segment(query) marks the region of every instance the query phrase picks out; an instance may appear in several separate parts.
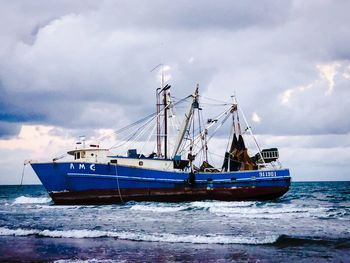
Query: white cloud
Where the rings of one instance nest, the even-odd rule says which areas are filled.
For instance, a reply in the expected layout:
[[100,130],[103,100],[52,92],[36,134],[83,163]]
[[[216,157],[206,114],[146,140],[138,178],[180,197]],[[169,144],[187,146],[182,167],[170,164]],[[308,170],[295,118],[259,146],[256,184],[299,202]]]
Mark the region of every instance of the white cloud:
[[350,66],[347,66],[344,71],[342,75],[344,78],[349,79],[350,79]]
[[281,103],[284,104],[288,104],[290,101],[292,94],[296,91],[293,89],[288,89],[284,91],[281,96]]
[[26,151],[31,153],[31,158],[49,159],[56,154],[58,155],[62,154],[62,150],[67,149],[67,147],[74,145],[75,139],[71,137],[68,133],[58,128],[61,131],[57,132],[55,127],[51,126],[39,125],[22,125],[20,132],[16,137],[9,139],[4,139],[0,140],[0,148],[8,150]]
[[261,121],[261,119],[259,115],[255,112],[253,112],[252,117],[252,121],[256,123],[260,123]]
[[337,73],[338,73],[337,70],[341,65],[340,63],[336,62],[331,62],[333,63],[324,64],[320,64],[316,66],[319,71],[321,78],[325,79],[326,80],[328,84],[328,88],[326,92],[324,93],[327,95],[331,95],[333,92],[335,84],[334,79]]
[[286,105],[290,104],[290,100],[293,98],[291,97],[297,93],[301,93],[312,88],[315,85],[316,81],[315,82],[310,84],[306,85],[297,86],[297,87],[285,90],[280,96],[280,98],[281,104]]

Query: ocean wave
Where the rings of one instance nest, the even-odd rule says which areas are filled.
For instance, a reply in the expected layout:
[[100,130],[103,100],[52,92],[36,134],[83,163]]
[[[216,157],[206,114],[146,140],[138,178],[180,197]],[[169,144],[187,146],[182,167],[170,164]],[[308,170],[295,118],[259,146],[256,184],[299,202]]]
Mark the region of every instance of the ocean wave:
[[35,197],[19,196],[21,197],[18,197],[14,200],[13,204],[40,204],[47,203],[51,202],[52,199],[48,197]]
[[271,207],[267,206],[261,207],[210,207],[208,211],[215,214],[221,216],[236,217],[243,218],[241,217],[250,218],[280,218],[288,216],[299,217],[316,217],[323,216],[327,215],[327,208],[317,207],[319,208],[292,206],[286,205],[288,206],[276,207]]
[[0,227],[0,235],[3,236],[23,236],[34,235],[38,233],[38,231],[34,229],[20,229],[22,228],[15,229],[11,229]]
[[181,206],[163,206],[145,205],[132,205],[134,206],[130,207],[130,210],[143,211],[147,212],[166,213],[177,212],[185,210],[189,209],[187,208],[189,207]]
[[229,208],[233,208],[250,207],[256,204],[253,202],[239,202],[209,201],[195,201],[195,202],[180,204],[182,205],[176,204],[173,205],[169,204],[152,203],[146,204],[135,204],[130,207],[130,210],[144,211],[148,212],[167,213],[183,211],[192,210],[209,210],[212,208],[220,208],[224,209]]
[[92,206],[88,207],[90,206],[76,205],[52,205],[48,203],[40,205],[36,205],[37,208],[51,210],[75,210],[87,208],[91,208]]
[[241,207],[250,207],[256,204],[256,202],[254,201],[233,201],[229,202],[221,201],[196,201],[190,203],[191,207],[200,208],[205,208],[209,209],[214,207],[215,208],[222,207],[222,208]]
[[27,229],[11,229],[0,227],[0,235],[7,236],[26,236],[33,235],[45,237],[62,238],[91,238],[110,237],[125,240],[140,241],[155,242],[178,243],[207,244],[249,244],[253,245],[264,244],[272,244],[278,240],[279,236],[267,236],[259,237],[253,236],[253,237],[237,235],[238,236],[228,235],[190,235],[166,233],[142,233],[123,231],[118,232],[114,231],[86,230],[49,230]]

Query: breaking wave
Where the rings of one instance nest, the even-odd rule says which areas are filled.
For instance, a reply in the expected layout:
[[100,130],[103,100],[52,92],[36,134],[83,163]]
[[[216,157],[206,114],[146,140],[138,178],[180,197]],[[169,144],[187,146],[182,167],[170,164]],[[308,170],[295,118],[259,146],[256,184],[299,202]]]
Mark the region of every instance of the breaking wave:
[[17,197],[13,203],[14,204],[42,204],[51,202],[52,199],[48,197],[33,197],[19,196],[21,197]]
[[27,229],[12,229],[0,227],[0,236],[32,236],[59,238],[74,238],[78,239],[87,238],[96,238],[109,237],[124,240],[154,242],[179,243],[206,244],[234,244],[257,245],[271,245],[279,247],[314,245],[327,246],[325,247],[333,246],[337,248],[348,249],[350,248],[350,238],[326,239],[315,237],[297,237],[285,235],[271,235],[258,238],[259,237],[255,237],[224,235],[216,235],[212,234],[204,235],[192,235],[163,233],[142,233],[122,231],[118,232],[114,231],[84,230],[49,230]]
[[196,201],[190,203],[191,206],[197,208],[205,208],[209,209],[214,208],[225,208],[238,207],[236,208],[245,207],[250,207],[256,204],[256,202],[252,201],[233,201],[229,202],[221,201]]
[[0,235],[5,236],[25,236],[34,235],[43,237],[64,238],[89,238],[110,237],[124,240],[141,241],[156,242],[179,243],[206,244],[249,244],[253,245],[266,244],[272,244],[278,240],[279,236],[250,237],[246,236],[218,235],[190,235],[166,233],[142,233],[123,231],[118,232],[114,231],[84,230],[49,230],[27,229],[10,229],[1,227],[0,230]]
[[176,212],[186,210],[188,209],[188,207],[182,206],[163,206],[145,205],[133,205],[130,209],[130,210],[143,211],[148,212],[167,213]]
[[197,210],[203,210],[218,216],[222,216],[236,218],[263,219],[281,219],[290,216],[294,218],[313,217],[326,219],[335,217],[340,218],[346,214],[346,210],[338,208],[335,212],[334,209],[323,207],[308,207],[296,205],[286,204],[278,206],[274,205],[272,206],[264,204],[262,205],[257,202],[225,202],[217,201],[213,202],[209,201],[199,201],[194,202],[178,205],[180,204],[161,204],[157,203],[135,204],[130,207],[130,210],[145,212],[164,213],[173,213],[182,211]]
[[167,213],[183,211],[192,210],[205,210],[218,209],[222,209],[222,211],[227,211],[227,209],[233,208],[252,207],[256,202],[223,202],[217,201],[213,202],[207,201],[197,201],[182,205],[176,204],[175,205],[167,204],[152,203],[146,204],[136,204],[130,207],[130,210],[161,213]]
[[[207,208],[208,211],[219,216],[224,216],[236,218],[257,218],[275,219],[284,218],[289,215],[294,218],[307,217],[332,217],[334,213],[329,208],[321,207],[303,207],[295,205],[284,205],[279,207],[273,206],[258,206],[252,202],[242,202],[242,204],[225,204],[221,203],[203,204],[202,206]],[[198,201],[197,207],[201,205]]]

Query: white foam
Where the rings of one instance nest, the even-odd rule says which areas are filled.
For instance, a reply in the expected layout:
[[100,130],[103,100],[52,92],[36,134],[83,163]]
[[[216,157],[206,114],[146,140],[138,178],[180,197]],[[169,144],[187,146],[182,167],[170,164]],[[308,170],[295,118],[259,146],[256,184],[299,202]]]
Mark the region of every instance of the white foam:
[[241,218],[272,218],[270,219],[276,218],[276,219],[280,218],[284,218],[287,216],[291,216],[295,218],[315,216],[319,216],[319,215],[324,213],[326,209],[321,207],[316,208],[306,207],[300,207],[292,205],[292,206],[286,205],[288,206],[276,207],[232,207],[216,207],[214,206],[209,208],[209,212],[222,216],[234,217]]
[[35,235],[58,238],[87,238],[110,237],[116,238],[124,240],[142,241],[157,242],[178,243],[208,244],[269,244],[273,243],[277,240],[278,236],[270,236],[261,237],[251,236],[253,237],[237,235],[239,236],[225,235],[190,235],[166,233],[142,233],[122,231],[121,232],[92,230],[42,230],[44,231],[33,229],[26,230],[24,229],[14,229],[0,228],[0,235],[13,235],[18,236]]
[[38,204],[49,203],[51,200],[51,198],[47,197],[33,197],[19,196],[21,197],[17,197],[13,203],[14,204]]
[[0,227],[0,235],[3,236],[23,236],[34,235],[38,233],[40,231],[33,229],[28,230],[19,228],[17,229],[11,229]]
[[44,230],[38,233],[38,234],[42,236],[52,237],[57,238],[79,238],[77,239],[86,238],[90,238],[105,237],[110,235],[107,231],[89,230],[71,230],[67,231],[59,230]]
[[176,212],[180,211],[185,210],[188,208],[184,206],[160,206],[142,205],[134,205],[129,209],[132,210],[143,211],[147,212],[166,213]]
[[55,205],[46,204],[42,205],[37,205],[38,208],[46,209],[59,210],[76,210],[81,208],[82,207],[87,207],[89,206],[75,205]]
[[246,201],[233,201],[235,202],[215,201],[212,202],[208,201],[198,201],[194,202],[191,202],[191,206],[194,207],[203,208],[222,207],[249,207],[255,204],[256,204],[256,202]]

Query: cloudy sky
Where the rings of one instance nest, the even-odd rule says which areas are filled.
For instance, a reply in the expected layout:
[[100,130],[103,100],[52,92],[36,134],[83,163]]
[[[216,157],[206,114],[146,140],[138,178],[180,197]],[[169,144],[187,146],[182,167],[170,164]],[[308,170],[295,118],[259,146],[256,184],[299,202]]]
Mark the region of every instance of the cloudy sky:
[[[83,134],[94,136],[118,127],[154,110],[154,91],[158,84],[156,73],[149,71],[159,63],[167,64],[169,81],[172,86],[172,93],[180,97],[190,94],[199,82],[203,96],[226,100],[235,92],[262,147],[279,147],[283,165],[290,168],[294,180],[350,180],[350,52],[350,1],[303,0],[285,1],[181,1],[39,1],[0,1],[0,184],[16,184],[20,182],[24,159],[48,159],[68,150],[73,146],[77,136]],[[24,177],[24,183],[39,183],[29,166]]]

